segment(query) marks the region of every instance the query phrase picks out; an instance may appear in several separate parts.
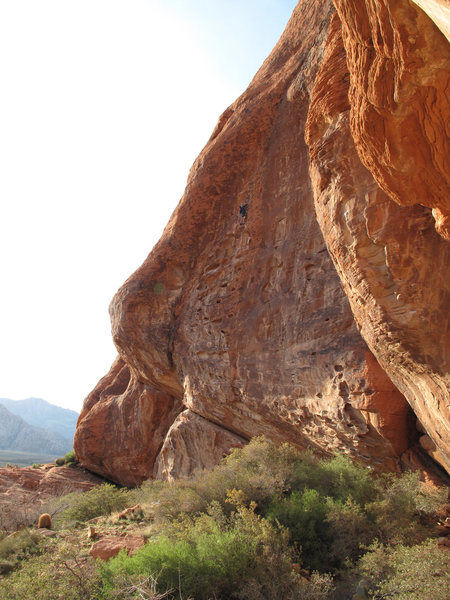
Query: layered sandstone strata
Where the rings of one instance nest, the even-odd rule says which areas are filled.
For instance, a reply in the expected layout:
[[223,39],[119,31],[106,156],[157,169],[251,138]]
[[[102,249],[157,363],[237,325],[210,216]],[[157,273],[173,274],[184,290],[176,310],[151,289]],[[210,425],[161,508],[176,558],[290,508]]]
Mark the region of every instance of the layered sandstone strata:
[[[374,151],[361,158],[362,140],[371,127],[353,126],[348,97],[350,85],[351,99],[368,94],[353,72],[351,31],[358,27],[352,3],[336,2],[339,15],[330,1],[304,0],[297,6],[283,36],[246,91],[221,117],[212,137],[192,167],[184,195],[159,241],[143,265],[125,282],[110,306],[113,334],[120,357],[84,403],[75,438],[76,457],[88,468],[118,482],[133,486],[149,476],[176,477],[213,465],[228,449],[260,434],[326,455],[341,450],[378,469],[395,469],[400,455],[418,440],[413,407],[420,419],[424,444],[443,465],[448,455],[448,418],[444,405],[448,370],[448,244],[435,230],[430,208],[399,206],[386,194],[393,193],[375,169],[373,174],[365,167],[376,163]],[[436,210],[446,209],[433,201],[426,204]],[[420,74],[413,75],[414,85],[421,85]],[[443,149],[439,135],[436,152]]]

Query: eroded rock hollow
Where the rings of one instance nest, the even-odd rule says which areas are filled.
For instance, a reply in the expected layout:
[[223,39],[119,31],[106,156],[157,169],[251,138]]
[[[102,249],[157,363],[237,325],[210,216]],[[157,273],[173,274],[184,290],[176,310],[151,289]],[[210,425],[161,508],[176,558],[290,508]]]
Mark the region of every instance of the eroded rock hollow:
[[126,485],[135,485],[152,476],[172,479],[215,464],[227,450],[261,434],[274,441],[288,441],[323,455],[342,451],[378,470],[395,470],[410,453],[424,451],[450,471],[449,399],[450,347],[450,275],[448,151],[448,43],[439,20],[432,17],[434,2],[395,1],[302,0],[295,9],[284,34],[243,95],[222,114],[212,136],[191,169],[185,193],[159,241],[143,265],[126,281],[111,303],[112,330],[119,357],[84,403],[75,438],[75,453],[84,467]]

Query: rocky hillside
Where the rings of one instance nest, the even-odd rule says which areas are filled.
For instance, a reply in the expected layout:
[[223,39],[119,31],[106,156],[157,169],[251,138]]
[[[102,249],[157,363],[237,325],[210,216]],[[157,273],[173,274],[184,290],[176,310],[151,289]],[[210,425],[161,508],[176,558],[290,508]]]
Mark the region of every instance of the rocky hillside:
[[63,437],[56,432],[30,425],[21,418],[11,412],[0,403],[0,450],[18,451],[58,456],[67,453],[72,447],[71,441]]
[[449,400],[450,344],[448,321],[450,305],[450,205],[447,125],[450,121],[448,100],[449,44],[444,34],[446,9],[440,0],[409,1],[300,0],[280,40],[243,95],[223,113],[209,141],[191,169],[186,191],[159,241],[143,265],[123,284],[110,305],[112,327],[119,358],[85,401],[75,437],[76,456],[86,468],[129,486],[151,476],[167,478],[188,474],[196,468],[213,465],[229,447],[243,444],[251,437],[262,433],[273,441],[288,440],[300,448],[311,448],[321,455],[342,451],[378,470],[393,470],[416,461],[421,453],[450,470]]
[[59,498],[72,492],[89,490],[95,485],[102,483],[102,479],[81,469],[66,465],[60,466],[49,463],[38,467],[14,467],[0,468],[0,531],[9,531],[22,528],[36,522],[42,511],[42,505],[53,498]]
[[29,398],[22,400],[13,400],[4,398],[0,398],[0,404],[6,407],[9,411],[18,416],[31,425],[53,431],[70,441],[73,439],[75,432],[78,416],[77,412],[54,405],[40,398]]

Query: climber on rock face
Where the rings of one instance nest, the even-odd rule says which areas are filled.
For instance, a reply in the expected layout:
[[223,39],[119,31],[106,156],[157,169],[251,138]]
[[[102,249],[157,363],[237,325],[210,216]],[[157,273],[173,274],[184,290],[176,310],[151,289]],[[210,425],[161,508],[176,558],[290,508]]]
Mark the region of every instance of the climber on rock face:
[[240,206],[239,208],[239,212],[241,216],[245,218],[247,217],[247,213],[248,203],[245,204]]

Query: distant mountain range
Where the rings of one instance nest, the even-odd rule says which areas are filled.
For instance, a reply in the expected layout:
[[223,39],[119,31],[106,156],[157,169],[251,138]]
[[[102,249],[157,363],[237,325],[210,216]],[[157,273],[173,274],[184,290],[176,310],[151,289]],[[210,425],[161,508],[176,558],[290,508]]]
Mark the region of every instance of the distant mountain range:
[[15,400],[0,398],[0,403],[4,406],[12,413],[20,417],[27,423],[33,426],[51,430],[66,438],[72,442],[75,432],[77,420],[79,416],[77,412],[54,405],[40,398],[28,398],[24,400]]
[[0,403],[0,450],[5,450],[61,455],[69,451],[72,447],[78,413],[74,411],[55,406],[41,399],[33,398],[18,401],[1,398]]

